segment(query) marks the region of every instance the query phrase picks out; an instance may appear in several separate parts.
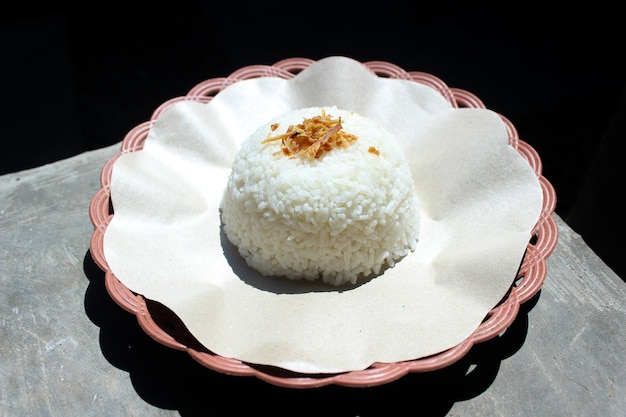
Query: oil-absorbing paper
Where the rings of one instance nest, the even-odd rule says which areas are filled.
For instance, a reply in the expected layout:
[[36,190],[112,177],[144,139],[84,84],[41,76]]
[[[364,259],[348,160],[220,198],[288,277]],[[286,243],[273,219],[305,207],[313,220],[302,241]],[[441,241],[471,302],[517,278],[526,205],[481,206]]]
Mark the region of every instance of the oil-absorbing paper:
[[[115,213],[104,237],[104,251],[109,268],[126,287],[170,308],[205,347],[216,354],[258,364],[267,364],[302,373],[331,373],[363,369],[375,362],[394,362],[420,358],[449,349],[467,338],[511,287],[542,205],[542,193],[538,178],[527,162],[508,144],[505,126],[498,114],[486,109],[453,108],[437,91],[412,81],[378,77],[355,60],[343,57],[330,57],[317,61],[289,81],[275,76],[238,81],[218,93],[209,103],[181,100],[162,113],[152,126],[143,150],[122,155],[114,164],[111,181],[111,197]],[[334,106],[366,115],[396,135],[409,160],[421,207],[420,239],[415,251],[378,277],[351,288],[336,288],[323,283],[262,277],[246,265],[220,229],[219,206],[233,160],[241,142],[258,127],[278,115],[303,107]]]

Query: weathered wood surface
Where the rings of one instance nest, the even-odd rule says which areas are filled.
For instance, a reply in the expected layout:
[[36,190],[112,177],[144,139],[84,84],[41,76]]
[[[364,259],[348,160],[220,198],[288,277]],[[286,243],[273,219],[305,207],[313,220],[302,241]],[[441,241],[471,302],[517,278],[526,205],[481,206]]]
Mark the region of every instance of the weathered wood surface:
[[540,293],[524,305],[513,325],[498,338],[474,347],[464,359],[444,370],[423,374],[411,374],[383,386],[365,388],[329,387],[299,390],[284,389],[249,377],[228,376],[201,367],[185,353],[166,348],[146,336],[133,316],[112,303],[103,284],[103,275],[93,262],[88,251],[92,229],[87,205],[99,187],[100,167],[120,149],[115,145],[41,167],[0,177],[0,417],[32,415],[68,417],[109,416],[168,416],[217,415],[234,392],[237,401],[228,404],[228,414],[256,414],[288,412],[292,415],[344,415],[349,416],[392,415],[394,407],[403,412],[431,410],[433,416],[626,416],[626,283],[605,265],[575,232],[555,215],[560,232],[558,245],[548,261],[548,275]]

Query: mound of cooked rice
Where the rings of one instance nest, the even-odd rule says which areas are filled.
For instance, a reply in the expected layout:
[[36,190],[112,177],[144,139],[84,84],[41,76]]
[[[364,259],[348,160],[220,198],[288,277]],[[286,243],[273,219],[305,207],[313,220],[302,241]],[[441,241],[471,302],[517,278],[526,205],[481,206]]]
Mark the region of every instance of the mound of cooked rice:
[[[333,107],[312,107],[289,112],[262,126],[244,141],[234,161],[221,204],[223,226],[227,237],[250,266],[266,276],[281,276],[293,279],[320,279],[332,285],[356,282],[358,278],[377,275],[416,248],[419,229],[419,207],[412,176],[403,154],[390,133],[363,116]],[[340,120],[342,131],[357,138],[352,143],[331,150],[317,157],[303,157],[281,150],[281,140],[266,140],[285,133],[287,129],[323,113]]]

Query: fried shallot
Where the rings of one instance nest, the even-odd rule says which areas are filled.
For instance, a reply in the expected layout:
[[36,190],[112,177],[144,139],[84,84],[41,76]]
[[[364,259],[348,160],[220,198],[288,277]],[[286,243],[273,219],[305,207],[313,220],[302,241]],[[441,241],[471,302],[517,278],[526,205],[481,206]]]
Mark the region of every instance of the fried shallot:
[[[291,158],[298,156],[309,159],[317,159],[334,149],[339,148],[345,148],[358,139],[357,136],[348,133],[342,130],[341,118],[334,118],[322,108],[321,114],[310,118],[304,118],[302,123],[297,125],[290,125],[285,133],[275,136],[270,136],[262,142],[264,144],[281,140],[281,149],[276,154],[280,153]],[[278,125],[272,125],[272,131],[277,129]]]

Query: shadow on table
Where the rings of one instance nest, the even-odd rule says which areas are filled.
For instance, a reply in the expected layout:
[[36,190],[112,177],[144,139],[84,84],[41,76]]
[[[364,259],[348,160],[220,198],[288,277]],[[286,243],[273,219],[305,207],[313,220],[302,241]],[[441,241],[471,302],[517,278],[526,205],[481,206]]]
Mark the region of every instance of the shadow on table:
[[521,306],[519,314],[508,330],[502,335],[473,347],[464,358],[444,369],[426,373],[411,373],[385,385],[363,388],[353,388],[334,385],[307,389],[292,389],[276,386],[252,377],[226,375],[207,369],[192,359],[187,353],[166,347],[155,341],[141,329],[135,317],[117,305],[108,294],[104,282],[104,275],[87,251],[84,261],[84,270],[90,282],[85,295],[85,311],[93,323],[100,327],[100,344],[103,354],[112,365],[128,372],[135,390],[143,400],[159,408],[177,410],[183,417],[226,414],[231,415],[247,413],[257,415],[332,415],[367,416],[380,414],[391,415],[396,408],[400,411],[414,410],[421,415],[444,416],[456,402],[471,399],[487,390],[497,375],[501,361],[514,354],[524,343],[528,327],[528,312],[536,304],[540,293]]

